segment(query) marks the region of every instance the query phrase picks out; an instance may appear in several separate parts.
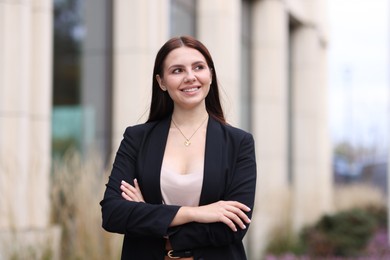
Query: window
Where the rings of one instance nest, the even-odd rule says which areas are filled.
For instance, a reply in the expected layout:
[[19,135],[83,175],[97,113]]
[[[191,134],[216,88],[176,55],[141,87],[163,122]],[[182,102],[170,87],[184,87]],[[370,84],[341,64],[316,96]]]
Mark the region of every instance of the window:
[[112,53],[111,41],[112,37],[112,1],[66,0],[54,0],[54,20],[53,93],[52,145],[53,157],[58,158],[68,149],[72,147],[81,152],[85,152],[93,148],[107,155],[110,149],[111,131],[111,109]]

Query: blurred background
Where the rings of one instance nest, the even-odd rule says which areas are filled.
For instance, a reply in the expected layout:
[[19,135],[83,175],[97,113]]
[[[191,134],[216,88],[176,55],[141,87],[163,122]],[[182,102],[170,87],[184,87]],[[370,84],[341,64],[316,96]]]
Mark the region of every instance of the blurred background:
[[[353,178],[364,177],[379,171],[381,172],[383,179],[374,180],[383,188],[386,183],[385,175],[388,150],[389,128],[389,30],[389,1],[378,1],[371,3],[364,1],[334,1],[330,0],[328,13],[331,36],[329,48],[330,105],[330,119],[337,177]],[[349,8],[352,3],[354,8]]]
[[256,202],[251,226],[245,238],[248,259],[314,259],[322,257],[342,259],[365,256],[373,259],[390,257],[387,223],[390,95],[390,0],[165,0],[38,0],[32,1],[0,0],[0,152],[0,259],[119,259],[122,237],[102,230],[99,202],[102,198],[112,162],[126,126],[142,123],[147,119],[151,90],[153,61],[158,50],[171,36],[192,35],[202,41],[211,52],[222,88],[223,107],[229,122],[252,133],[255,137],[258,171]]

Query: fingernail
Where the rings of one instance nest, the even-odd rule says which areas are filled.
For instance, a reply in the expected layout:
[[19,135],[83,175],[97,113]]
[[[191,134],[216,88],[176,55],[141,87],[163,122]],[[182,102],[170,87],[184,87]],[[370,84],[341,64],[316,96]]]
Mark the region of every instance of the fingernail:
[[138,182],[136,178],[135,177],[134,182]]
[[243,227],[241,228],[246,229],[246,226],[244,225],[241,226]]
[[120,182],[123,184],[125,184],[125,181],[123,180]]

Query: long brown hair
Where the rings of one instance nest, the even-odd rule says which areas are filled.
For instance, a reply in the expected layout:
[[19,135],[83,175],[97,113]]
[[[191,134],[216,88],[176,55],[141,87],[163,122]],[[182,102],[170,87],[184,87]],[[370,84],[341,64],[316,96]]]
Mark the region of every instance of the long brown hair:
[[172,114],[173,110],[173,101],[166,91],[162,91],[155,76],[158,75],[163,79],[163,68],[165,59],[170,52],[175,49],[183,46],[195,49],[199,51],[203,55],[212,74],[212,81],[209,92],[205,99],[206,109],[210,116],[222,123],[226,125],[226,122],[220,101],[217,75],[212,58],[208,50],[201,42],[190,36],[183,36],[179,37],[176,37],[169,40],[161,47],[156,56],[153,73],[152,86],[152,94],[149,117],[147,121],[148,122],[160,120]]

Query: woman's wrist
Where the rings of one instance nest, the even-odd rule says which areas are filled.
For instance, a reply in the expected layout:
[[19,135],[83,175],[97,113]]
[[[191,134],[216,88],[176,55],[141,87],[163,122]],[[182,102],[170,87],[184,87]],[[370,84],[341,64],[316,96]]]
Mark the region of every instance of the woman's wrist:
[[171,226],[176,226],[184,224],[195,221],[195,214],[194,207],[182,206],[178,211],[171,224]]

